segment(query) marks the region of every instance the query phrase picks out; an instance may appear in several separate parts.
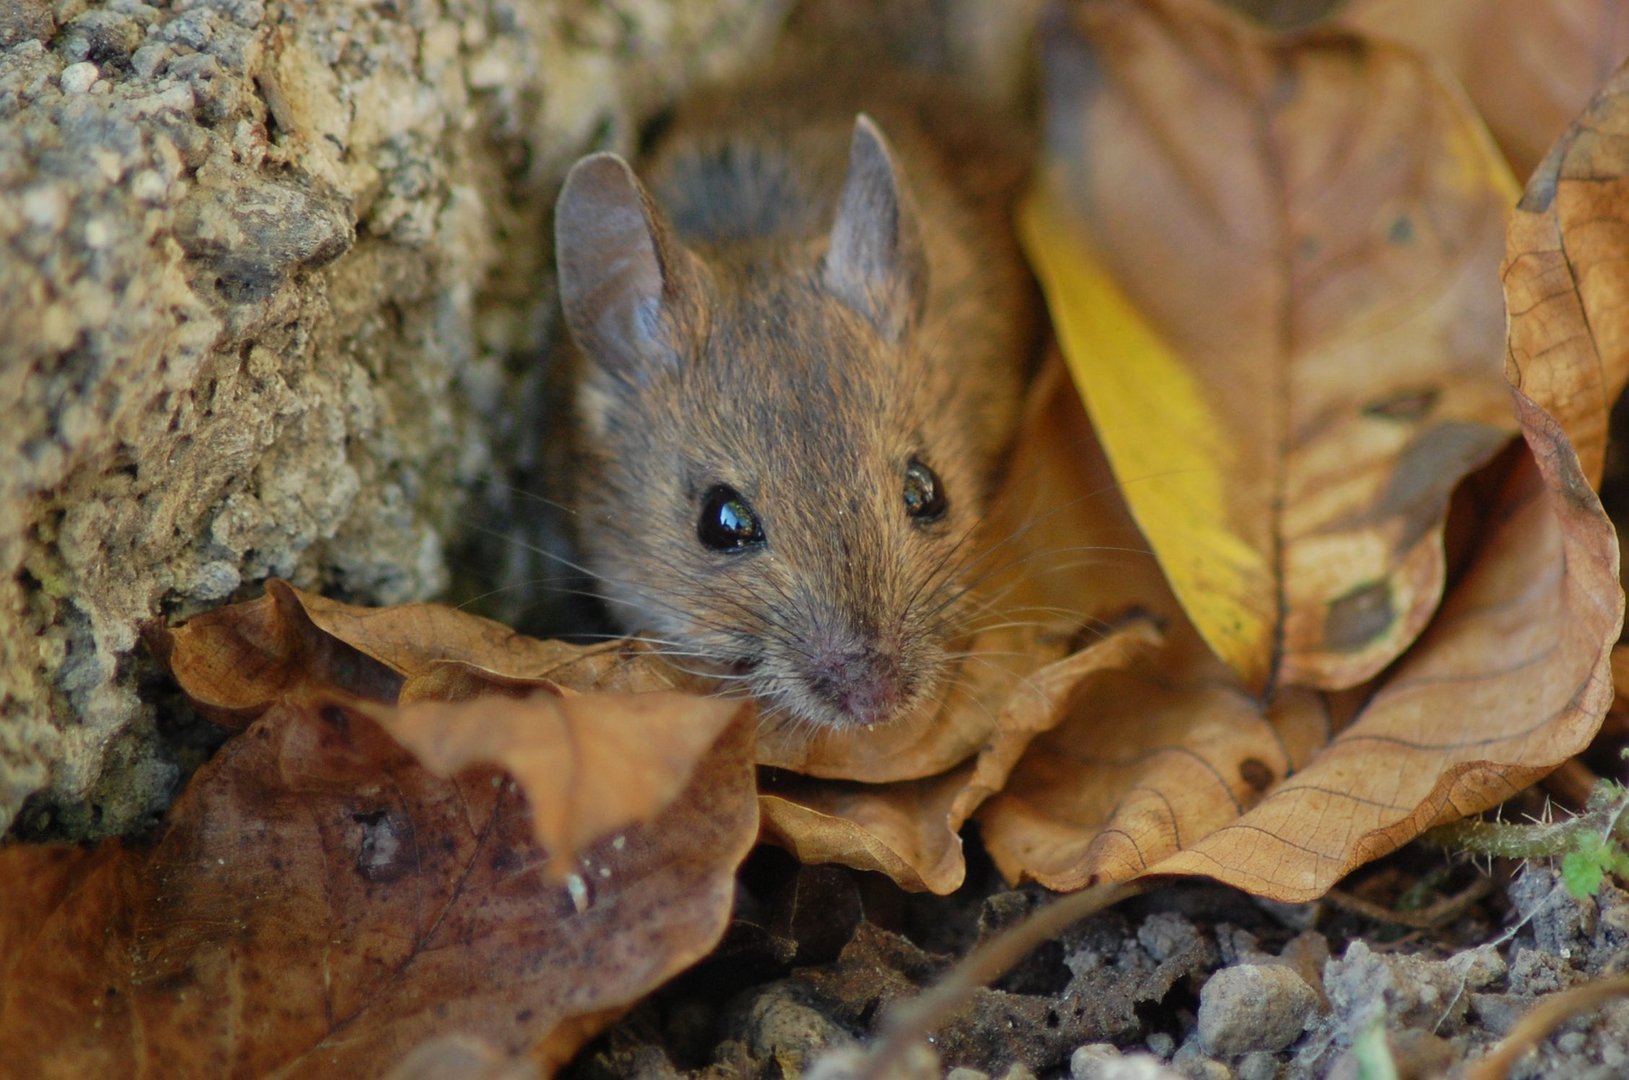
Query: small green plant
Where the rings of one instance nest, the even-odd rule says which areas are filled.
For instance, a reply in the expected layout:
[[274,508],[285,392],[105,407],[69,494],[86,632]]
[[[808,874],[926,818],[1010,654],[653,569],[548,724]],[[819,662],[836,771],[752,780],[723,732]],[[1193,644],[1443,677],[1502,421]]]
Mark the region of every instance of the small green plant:
[[1598,891],[1606,873],[1610,872],[1619,879],[1629,877],[1629,852],[1625,851],[1617,837],[1588,832],[1577,835],[1572,848],[1563,855],[1561,865],[1562,880],[1570,893],[1578,900],[1593,895]]
[[1596,895],[1607,875],[1629,880],[1629,822],[1625,822],[1629,804],[1629,787],[1605,778],[1596,783],[1582,812],[1565,820],[1519,824],[1470,819],[1438,827],[1425,833],[1426,839],[1449,850],[1503,858],[1532,859],[1560,859],[1562,882],[1577,900]]

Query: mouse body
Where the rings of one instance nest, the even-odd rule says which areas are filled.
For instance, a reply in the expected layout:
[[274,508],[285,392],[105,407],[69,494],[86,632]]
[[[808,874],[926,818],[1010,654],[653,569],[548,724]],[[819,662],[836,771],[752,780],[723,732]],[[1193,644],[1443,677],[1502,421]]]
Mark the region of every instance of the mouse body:
[[682,108],[637,170],[613,154],[592,154],[573,166],[557,202],[555,231],[562,309],[572,340],[568,449],[557,487],[571,512],[576,549],[616,622],[685,666],[728,677],[760,699],[763,717],[812,726],[872,726],[930,707],[944,690],[975,609],[979,533],[1015,425],[1036,342],[1038,300],[1010,229],[1010,203],[1023,170],[1023,147],[931,79],[872,96],[811,70],[768,82],[720,88]]

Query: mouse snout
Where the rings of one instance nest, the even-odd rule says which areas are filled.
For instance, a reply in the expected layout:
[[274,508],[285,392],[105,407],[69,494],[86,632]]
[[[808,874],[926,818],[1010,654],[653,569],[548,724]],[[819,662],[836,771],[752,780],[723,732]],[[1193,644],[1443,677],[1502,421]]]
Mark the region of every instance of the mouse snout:
[[903,671],[899,650],[873,644],[857,648],[817,650],[811,658],[808,681],[811,691],[837,713],[852,724],[867,725],[890,720],[910,696],[911,688]]

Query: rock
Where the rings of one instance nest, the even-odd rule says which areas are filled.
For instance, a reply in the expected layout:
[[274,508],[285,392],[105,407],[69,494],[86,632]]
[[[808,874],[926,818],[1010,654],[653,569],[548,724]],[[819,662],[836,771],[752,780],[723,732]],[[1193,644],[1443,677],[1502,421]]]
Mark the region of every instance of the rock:
[[1073,1080],[1182,1080],[1184,1074],[1169,1068],[1153,1055],[1142,1053],[1122,1054],[1111,1043],[1086,1044],[1075,1050],[1070,1060],[1070,1074]]
[[[695,80],[760,58],[785,6],[751,0],[637,0],[611,9],[594,1],[426,0],[406,7],[317,0],[298,9],[263,0],[196,0],[170,5],[0,0],[0,404],[0,834],[28,802],[26,833],[79,839],[136,829],[169,799],[180,776],[178,758],[138,691],[153,675],[137,629],[255,591],[272,574],[358,601],[396,603],[448,589],[451,548],[487,528],[514,536],[481,564],[489,587],[545,577],[519,553],[531,539],[517,474],[547,427],[536,392],[552,306],[547,226],[553,193],[570,162],[588,149],[630,149],[641,124]],[[536,598],[510,591],[516,610]]]
[[8,48],[26,41],[48,40],[54,32],[56,24],[50,0],[7,0],[0,4],[0,49]]
[[1564,959],[1570,959],[1582,951],[1586,936],[1594,923],[1596,910],[1594,899],[1575,900],[1561,881],[1559,871],[1530,862],[1510,883],[1507,893],[1538,949]]
[[100,72],[96,64],[88,61],[84,61],[66,66],[59,77],[60,89],[66,94],[86,93],[100,77]]
[[945,1080],[990,1080],[989,1074],[977,1069],[962,1067],[954,1067],[945,1076]]
[[1308,1018],[1318,1006],[1317,994],[1294,970],[1284,965],[1243,964],[1217,971],[1201,988],[1198,1016],[1198,1039],[1208,1052],[1219,1057],[1236,1057],[1255,1051],[1279,1051],[1295,1040],[1301,1033]]
[[806,1071],[823,1051],[851,1046],[855,1040],[834,1021],[809,1003],[793,983],[771,983],[753,994],[732,1024],[755,1060],[776,1062],[784,1075],[798,1075]]
[[1475,993],[1470,996],[1470,1015],[1475,1022],[1495,1036],[1505,1036],[1532,1004],[1532,998],[1506,993]]
[[1246,1055],[1239,1063],[1235,1074],[1238,1080],[1276,1080],[1280,1070],[1278,1060],[1274,1054],[1264,1051],[1255,1051]]

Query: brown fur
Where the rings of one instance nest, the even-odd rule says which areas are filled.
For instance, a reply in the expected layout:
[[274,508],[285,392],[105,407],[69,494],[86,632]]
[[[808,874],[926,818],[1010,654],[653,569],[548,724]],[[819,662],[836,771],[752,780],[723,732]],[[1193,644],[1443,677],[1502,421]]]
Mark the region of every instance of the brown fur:
[[[669,642],[681,665],[703,663],[741,673],[771,711],[838,726],[886,720],[924,704],[944,686],[950,640],[965,619],[972,533],[983,518],[1013,426],[1034,343],[1034,297],[1007,223],[1023,154],[936,83],[893,83],[885,96],[857,93],[821,73],[784,72],[773,80],[720,90],[683,110],[643,167],[647,195],[613,158],[584,159],[562,196],[557,227],[567,321],[583,353],[574,363],[575,405],[566,501],[576,509],[577,547],[622,626]],[[708,549],[696,537],[702,500],[713,484],[731,485],[755,507],[767,537],[760,549],[725,554]],[[941,521],[911,520],[901,502],[902,475],[914,456],[937,472],[950,505]],[[870,110],[886,141],[855,134],[858,109]]]

